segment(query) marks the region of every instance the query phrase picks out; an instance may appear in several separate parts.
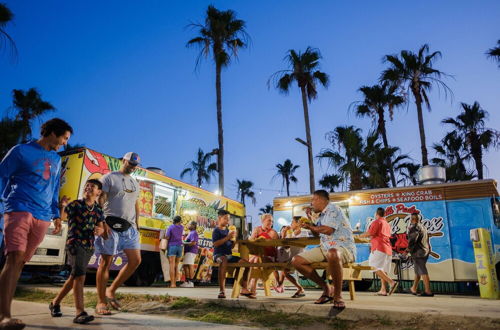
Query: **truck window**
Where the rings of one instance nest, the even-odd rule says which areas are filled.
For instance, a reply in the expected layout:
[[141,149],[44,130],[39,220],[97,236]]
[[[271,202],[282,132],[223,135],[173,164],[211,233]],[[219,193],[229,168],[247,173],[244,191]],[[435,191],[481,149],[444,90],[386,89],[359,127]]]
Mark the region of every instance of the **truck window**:
[[500,228],[500,200],[497,196],[497,198],[492,198],[492,203],[493,219],[495,224],[497,228]]
[[173,215],[174,191],[173,189],[156,184],[154,191],[154,210],[153,215],[155,218],[162,219],[171,218]]

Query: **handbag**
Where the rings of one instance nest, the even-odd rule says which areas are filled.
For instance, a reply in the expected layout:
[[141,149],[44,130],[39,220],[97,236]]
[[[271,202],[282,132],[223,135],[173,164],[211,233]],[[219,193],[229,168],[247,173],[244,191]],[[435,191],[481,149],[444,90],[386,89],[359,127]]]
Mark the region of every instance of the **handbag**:
[[162,250],[167,250],[168,240],[169,239],[163,238],[161,240],[160,238],[159,249]]
[[123,232],[129,229],[132,225],[129,221],[126,220],[119,217],[111,216],[107,216],[105,220],[106,224],[112,229],[117,232]]

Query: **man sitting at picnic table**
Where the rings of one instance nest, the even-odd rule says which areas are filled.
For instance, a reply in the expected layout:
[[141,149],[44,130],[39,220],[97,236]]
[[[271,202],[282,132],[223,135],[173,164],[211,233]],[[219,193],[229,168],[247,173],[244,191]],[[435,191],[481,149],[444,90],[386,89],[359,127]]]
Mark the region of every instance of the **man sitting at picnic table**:
[[[339,207],[329,201],[329,194],[324,190],[318,190],[313,193],[311,202],[312,210],[320,215],[315,224],[302,224],[302,227],[310,230],[313,235],[320,237],[320,246],[307,250],[293,258],[292,263],[297,270],[323,288],[323,292],[320,298],[314,304],[323,304],[332,301],[335,309],[344,309],[345,305],[342,296],[343,264],[352,263],[355,259],[356,250],[351,227],[347,218]],[[311,267],[311,263],[322,262],[326,260],[328,263],[328,273],[332,276],[333,282],[333,288],[322,279],[315,270]]]

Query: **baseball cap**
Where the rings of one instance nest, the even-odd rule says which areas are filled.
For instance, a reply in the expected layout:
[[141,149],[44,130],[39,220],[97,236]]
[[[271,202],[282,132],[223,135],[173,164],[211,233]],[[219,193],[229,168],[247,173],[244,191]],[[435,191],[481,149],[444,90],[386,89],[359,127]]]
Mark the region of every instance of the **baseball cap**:
[[123,157],[123,159],[127,160],[130,164],[135,165],[139,165],[140,161],[140,158],[138,154],[134,152],[127,152]]

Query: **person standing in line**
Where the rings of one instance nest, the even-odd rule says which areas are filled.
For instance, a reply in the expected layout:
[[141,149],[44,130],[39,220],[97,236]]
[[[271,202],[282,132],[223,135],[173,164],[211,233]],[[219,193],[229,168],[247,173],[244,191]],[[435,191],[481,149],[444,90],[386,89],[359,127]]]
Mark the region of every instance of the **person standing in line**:
[[4,266],[0,275],[0,329],[21,329],[26,326],[22,321],[11,316],[11,305],[17,282],[24,264],[29,261],[44,238],[52,219],[54,224],[53,234],[59,233],[62,227],[58,205],[61,165],[61,159],[57,152],[59,148],[66,145],[73,131],[72,127],[62,119],[54,118],[41,125],[41,138],[30,142],[16,145],[11,149],[0,163],[0,191],[2,195],[4,210],[4,237],[6,258]]
[[71,274],[56,297],[50,303],[49,308],[52,317],[60,317],[63,315],[61,311],[60,305],[65,296],[73,289],[73,293],[76,311],[76,315],[72,322],[79,324],[85,324],[94,320],[94,316],[88,314],[84,308],[84,285],[86,272],[88,264],[94,252],[94,243],[95,235],[100,237],[104,232],[103,222],[104,220],[103,212],[97,201],[102,191],[102,183],[96,179],[89,179],[84,186],[84,195],[82,199],[71,202],[64,196],[61,201],[61,220],[68,220],[68,234],[66,242],[66,246],[68,261],[71,267]]
[[169,226],[166,233],[166,237],[168,241],[167,250],[167,255],[169,262],[170,288],[176,288],[176,283],[179,273],[179,263],[182,256],[183,251],[183,247],[182,236],[184,229],[183,225],[181,224],[182,220],[181,216],[175,216],[173,220],[173,224]]
[[198,243],[199,237],[197,231],[197,221],[191,221],[188,228],[189,229],[189,233],[186,238],[183,242],[184,246],[184,253],[183,266],[185,277],[185,282],[180,285],[181,287],[188,288],[193,288],[194,286],[193,280],[194,276],[194,266],[196,257],[198,253]]
[[[376,218],[370,225],[367,232],[360,235],[360,238],[367,237],[371,237],[371,252],[369,256],[369,266],[373,267],[375,274],[377,274],[381,280],[381,287],[376,295],[383,296],[391,295],[396,289],[398,285],[398,282],[389,277],[392,261],[392,247],[390,243],[391,229],[390,225],[384,217],[386,211],[380,207],[376,211]],[[389,292],[386,288],[386,284],[389,284]]]
[[[108,302],[115,310],[120,310],[121,306],[115,295],[116,291],[134,272],[141,263],[141,258],[139,238],[139,210],[138,197],[140,192],[139,183],[131,175],[140,163],[140,156],[134,152],[127,152],[123,157],[120,170],[108,173],[101,178],[102,192],[99,202],[104,208],[106,239],[102,236],[95,238],[95,249],[101,258],[96,276],[98,299],[96,307],[96,315],[110,315],[111,311],[107,308]],[[122,251],[126,254],[127,263],[121,270],[110,286],[107,288],[110,267],[114,256]]]
[[422,278],[424,285],[424,292],[419,295],[423,297],[433,297],[434,295],[431,290],[430,285],[430,280],[426,265],[430,251],[429,239],[427,230],[420,221],[420,215],[417,213],[411,213],[411,224],[408,231],[408,251],[410,254],[414,264],[415,278],[412,286],[410,289],[411,294],[417,295],[418,285]]

